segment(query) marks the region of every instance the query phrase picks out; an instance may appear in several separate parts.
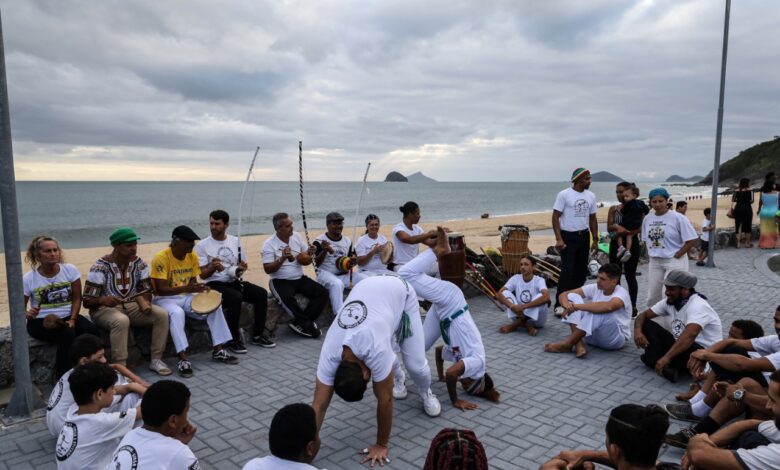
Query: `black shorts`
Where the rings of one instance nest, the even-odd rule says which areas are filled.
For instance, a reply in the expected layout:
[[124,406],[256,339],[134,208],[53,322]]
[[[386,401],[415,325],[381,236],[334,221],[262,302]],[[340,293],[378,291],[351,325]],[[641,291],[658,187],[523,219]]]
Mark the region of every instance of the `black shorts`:
[[709,241],[701,240],[700,249],[700,250],[704,251],[708,251],[709,243]]

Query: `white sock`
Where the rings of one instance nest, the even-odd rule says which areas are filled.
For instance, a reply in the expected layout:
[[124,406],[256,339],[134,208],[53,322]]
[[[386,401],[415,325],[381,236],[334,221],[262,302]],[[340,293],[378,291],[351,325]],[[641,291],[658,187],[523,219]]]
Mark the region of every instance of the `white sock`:
[[700,390],[688,401],[692,404],[702,401],[703,401],[707,394]]
[[708,415],[712,408],[706,404],[704,400],[700,400],[692,404],[692,411],[695,416],[702,418]]

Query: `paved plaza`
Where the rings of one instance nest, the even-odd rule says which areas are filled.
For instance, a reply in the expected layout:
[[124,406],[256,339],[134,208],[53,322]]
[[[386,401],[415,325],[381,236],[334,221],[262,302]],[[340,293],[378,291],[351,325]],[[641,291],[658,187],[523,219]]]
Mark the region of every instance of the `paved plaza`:
[[[395,404],[389,468],[404,469],[422,468],[431,438],[444,427],[472,428],[486,448],[491,469],[534,469],[564,448],[603,448],[604,426],[610,409],[622,403],[662,403],[673,400],[673,394],[687,388],[687,379],[671,385],[641,364],[638,351],[633,343],[617,353],[590,349],[587,359],[579,360],[572,354],[544,354],[542,344],[562,338],[569,329],[550,314],[547,326],[534,338],[524,333],[501,335],[497,330],[507,317],[482,296],[470,300],[472,314],[481,331],[487,353],[488,369],[502,394],[498,406],[478,399],[479,410],[464,412],[450,406],[444,383],[435,382],[433,389],[442,402],[443,413],[435,419],[425,415],[414,385],[408,379],[409,397]],[[206,353],[193,356],[194,378],[183,380],[193,392],[190,418],[199,431],[190,445],[204,469],[237,469],[251,458],[268,454],[267,428],[274,413],[286,403],[311,402],[318,355],[322,340],[308,340],[295,336],[284,326],[277,332],[277,348],[268,350],[253,346],[236,367],[213,364]],[[722,319],[725,331],[733,320],[740,318],[753,319],[771,333],[773,312],[780,301],[780,280],[766,269],[767,251],[726,249],[716,252],[717,269],[690,267],[699,278],[697,290],[706,295]],[[348,404],[334,396],[321,432],[322,446],[314,466],[331,470],[361,468],[356,452],[375,441],[375,400],[369,389],[363,402]],[[0,469],[56,469],[54,454],[55,439],[48,434],[43,420],[39,419],[0,430]],[[641,267],[639,307],[645,309],[646,265]],[[666,460],[679,459],[680,451],[665,449]],[[157,376],[139,367],[140,375],[151,382]],[[435,377],[433,349],[427,356]],[[672,432],[683,423],[673,422]]]

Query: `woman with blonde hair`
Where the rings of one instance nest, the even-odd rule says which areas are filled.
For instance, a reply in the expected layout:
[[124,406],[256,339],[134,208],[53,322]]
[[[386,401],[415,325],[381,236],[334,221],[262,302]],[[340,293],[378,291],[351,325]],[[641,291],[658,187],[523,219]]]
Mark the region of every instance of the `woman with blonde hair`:
[[44,235],[39,235],[33,239],[28,248],[25,259],[33,269],[24,275],[23,282],[28,333],[34,338],[57,344],[55,374],[56,380],[71,368],[68,356],[71,344],[76,336],[87,333],[100,337],[100,331],[91,321],[79,314],[81,307],[81,286],[80,273],[74,265],[63,263],[62,251],[56,238]]

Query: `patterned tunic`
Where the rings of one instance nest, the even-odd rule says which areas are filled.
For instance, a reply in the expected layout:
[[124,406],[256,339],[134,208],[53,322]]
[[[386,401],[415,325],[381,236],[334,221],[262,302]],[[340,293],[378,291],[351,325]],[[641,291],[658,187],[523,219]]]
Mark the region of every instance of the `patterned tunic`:
[[129,299],[141,293],[151,291],[150,271],[148,265],[137,256],[129,262],[126,269],[122,270],[117,264],[110,260],[110,255],[106,255],[98,260],[90,269],[85,286],[84,297],[98,297],[106,295],[116,296],[121,299]]

